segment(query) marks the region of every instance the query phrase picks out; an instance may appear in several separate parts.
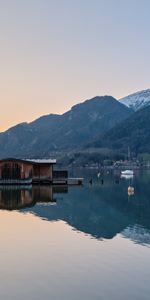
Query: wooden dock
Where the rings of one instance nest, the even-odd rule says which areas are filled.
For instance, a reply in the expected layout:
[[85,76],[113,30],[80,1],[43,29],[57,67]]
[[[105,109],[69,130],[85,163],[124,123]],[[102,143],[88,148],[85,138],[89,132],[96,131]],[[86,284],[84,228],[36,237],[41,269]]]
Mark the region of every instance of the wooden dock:
[[67,177],[69,178],[54,178],[53,180],[53,184],[56,185],[71,185],[75,186],[78,185],[78,186],[83,184],[83,182],[84,178],[71,178]]

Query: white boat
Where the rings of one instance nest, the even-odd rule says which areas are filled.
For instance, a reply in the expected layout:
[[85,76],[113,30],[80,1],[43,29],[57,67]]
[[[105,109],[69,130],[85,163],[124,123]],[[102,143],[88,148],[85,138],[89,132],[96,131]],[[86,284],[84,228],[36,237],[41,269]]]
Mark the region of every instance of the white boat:
[[127,179],[128,180],[133,178],[134,174],[133,170],[123,170],[125,171],[121,171],[121,178]]
[[124,170],[126,171],[121,171],[121,175],[128,175],[133,176],[134,174],[133,170]]
[[126,174],[122,173],[121,174],[121,178],[123,178],[127,180],[133,179],[134,174],[132,173],[133,174],[128,174],[124,173]]

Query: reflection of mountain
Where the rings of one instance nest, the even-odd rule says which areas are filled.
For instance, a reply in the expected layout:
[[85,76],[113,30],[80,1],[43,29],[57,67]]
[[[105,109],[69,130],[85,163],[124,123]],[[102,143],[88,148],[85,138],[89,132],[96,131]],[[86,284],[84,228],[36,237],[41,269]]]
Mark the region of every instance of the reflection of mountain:
[[136,226],[128,227],[122,232],[122,234],[124,237],[132,240],[136,243],[138,243],[143,245],[147,245],[149,244],[150,246],[150,229],[147,229],[143,227],[135,225]]
[[[114,184],[114,180],[109,178],[105,182],[103,186],[98,185],[90,189],[88,188],[70,189],[69,194],[61,199],[57,198],[57,205],[49,208],[45,206],[35,206],[31,209],[33,213],[41,217],[50,221],[57,220],[63,220],[77,230],[91,235],[96,238],[101,239],[105,238],[108,239],[112,238],[117,234],[122,232],[124,236],[127,236],[126,228],[130,229],[130,238],[143,244],[142,234],[140,232],[150,232],[150,221],[149,217],[150,213],[150,204],[149,200],[150,188],[148,182],[143,181],[141,182],[136,178],[134,183],[135,189],[135,196],[128,199],[127,191],[128,183],[123,179],[120,184]],[[142,231],[138,228],[143,228],[143,231]],[[134,229],[134,235],[131,235]],[[135,235],[136,231],[138,235]]]
[[99,199],[88,198],[88,192],[82,195],[86,198],[79,198],[78,195],[80,194],[78,189],[78,192],[74,191],[71,193],[70,197],[64,197],[67,199],[57,199],[57,206],[50,207],[50,209],[46,206],[40,206],[40,205],[32,207],[32,212],[37,215],[47,220],[52,221],[62,220],[66,222],[77,230],[82,231],[93,236],[97,238],[112,238],[116,233],[121,231],[125,228],[128,223],[120,211],[116,211],[115,207],[112,207],[103,201]]
[[[149,182],[150,178],[141,175],[140,180],[138,177],[134,179],[135,195],[129,198],[127,194],[128,181],[123,180],[117,185],[112,177],[108,177],[104,181],[104,185],[101,185],[99,181],[92,187],[69,188],[69,192],[64,195],[59,193],[67,191],[55,186],[52,190],[50,187],[35,187],[31,190],[24,192],[24,195],[28,195],[26,201],[26,205],[31,206],[24,210],[24,212],[28,211],[44,219],[51,221],[63,220],[78,231],[81,231],[98,239],[112,239],[116,234],[121,233],[123,236],[131,239],[138,243],[145,244],[150,244],[150,221],[149,217],[150,213],[150,200],[149,202],[150,189]],[[57,205],[53,205],[49,206],[49,203],[51,203],[52,199],[57,199]],[[32,201],[27,201],[30,194]],[[34,205],[37,201],[39,205]],[[5,193],[5,198],[7,201],[7,197]],[[45,202],[43,206],[41,202]],[[3,194],[3,200],[4,198],[4,192]]]

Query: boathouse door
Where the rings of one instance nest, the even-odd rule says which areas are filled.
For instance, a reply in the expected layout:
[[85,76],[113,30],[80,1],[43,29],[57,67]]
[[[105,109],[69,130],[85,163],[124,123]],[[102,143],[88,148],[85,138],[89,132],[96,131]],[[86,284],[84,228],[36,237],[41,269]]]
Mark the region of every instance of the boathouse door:
[[14,180],[21,179],[21,168],[19,164],[15,163],[5,163],[2,167],[2,171],[1,178],[4,180]]

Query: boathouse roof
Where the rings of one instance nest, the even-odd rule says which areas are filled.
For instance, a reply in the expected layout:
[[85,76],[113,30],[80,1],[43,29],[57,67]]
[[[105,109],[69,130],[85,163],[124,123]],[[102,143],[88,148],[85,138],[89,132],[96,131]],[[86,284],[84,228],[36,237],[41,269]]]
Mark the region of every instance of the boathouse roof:
[[8,161],[21,162],[35,164],[56,164],[56,159],[29,159],[13,158],[2,158],[4,159],[0,159],[0,162],[10,162]]

